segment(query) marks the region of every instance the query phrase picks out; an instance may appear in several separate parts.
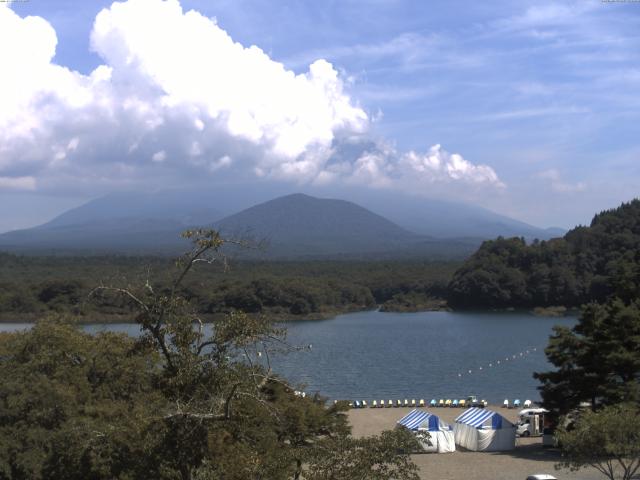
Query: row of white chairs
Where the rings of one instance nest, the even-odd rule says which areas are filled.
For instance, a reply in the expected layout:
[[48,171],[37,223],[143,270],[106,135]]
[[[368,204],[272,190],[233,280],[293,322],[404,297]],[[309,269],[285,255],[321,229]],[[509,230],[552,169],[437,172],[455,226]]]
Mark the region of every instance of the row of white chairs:
[[386,403],[384,399],[379,401],[373,400],[370,405],[366,400],[349,402],[349,406],[353,408],[378,408],[405,407],[418,408],[427,406],[436,407],[465,407],[464,401],[440,400],[441,401],[432,400],[428,405],[423,398],[418,401],[415,398],[410,400],[406,399],[402,400],[398,399],[397,401],[389,400]]
[[[511,404],[508,399],[505,399],[503,403],[503,407],[506,408],[518,408],[522,405],[519,399],[515,399]],[[526,408],[530,408],[532,404],[531,400],[525,400],[522,407]]]
[[373,400],[370,405],[366,400],[350,402],[349,406],[353,408],[375,408],[406,407],[410,407],[414,408],[419,407],[426,407],[425,399],[421,399],[417,402],[416,399],[407,400],[409,399],[404,399],[404,402],[399,399],[394,402],[393,400],[389,400],[385,403],[384,399],[379,401]]
[[[399,400],[388,400],[386,403],[384,399],[379,401],[373,400],[370,404],[365,400],[349,401],[349,407],[354,408],[375,408],[408,407],[414,408],[418,407],[436,407],[465,408],[471,406],[478,406],[477,404],[461,400],[442,399],[438,400],[434,399],[427,403],[423,398],[418,401],[415,399],[407,400],[409,399]],[[476,402],[482,406],[486,407],[488,404],[485,399],[480,402]],[[337,400],[333,402],[337,404]]]

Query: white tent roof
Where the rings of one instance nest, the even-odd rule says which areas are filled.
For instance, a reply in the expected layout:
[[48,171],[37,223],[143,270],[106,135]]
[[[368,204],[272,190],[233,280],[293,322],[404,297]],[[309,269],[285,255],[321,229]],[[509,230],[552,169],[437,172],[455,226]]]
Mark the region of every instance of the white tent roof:
[[505,419],[498,413],[494,411],[482,408],[470,408],[455,419],[455,422],[471,426],[475,428],[479,428],[487,426],[496,429],[502,428],[503,423],[507,423],[507,427],[513,425]]
[[411,430],[416,430],[419,428],[426,428],[430,431],[436,431],[442,428],[449,429],[448,425],[440,421],[439,417],[428,412],[415,409],[397,422],[399,424]]

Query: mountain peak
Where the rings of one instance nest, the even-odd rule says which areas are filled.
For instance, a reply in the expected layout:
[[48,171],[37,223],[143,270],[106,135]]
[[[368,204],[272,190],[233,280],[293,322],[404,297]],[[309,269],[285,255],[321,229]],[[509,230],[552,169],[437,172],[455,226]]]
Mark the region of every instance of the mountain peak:
[[469,241],[478,245],[481,239],[494,238],[499,235],[549,238],[551,233],[480,208],[382,191],[362,198],[353,195],[347,200],[319,197],[299,192],[274,198],[266,192],[234,185],[223,185],[201,191],[187,190],[118,193],[97,199],[64,213],[55,219],[34,229],[10,232],[0,235],[0,248],[16,251],[80,252],[89,250],[97,252],[178,253],[186,248],[178,233],[186,227],[213,225],[224,233],[237,235],[249,232],[255,237],[270,239],[272,256],[320,256],[349,254],[368,255],[386,252],[388,258],[404,251],[405,256],[434,253],[437,242],[448,247],[460,241],[467,242],[463,252],[468,252]]
[[228,217],[215,224],[223,235],[241,235],[249,231],[255,237],[268,239],[270,243],[269,253],[278,256],[313,255],[327,255],[390,251],[424,239],[418,235],[403,229],[389,220],[356,204],[342,200],[318,198],[303,194],[291,194],[256,205]]
[[317,197],[312,196],[304,193],[296,192],[298,193],[294,193],[275,198],[275,199],[272,200],[299,200],[297,199],[306,200],[322,200]]

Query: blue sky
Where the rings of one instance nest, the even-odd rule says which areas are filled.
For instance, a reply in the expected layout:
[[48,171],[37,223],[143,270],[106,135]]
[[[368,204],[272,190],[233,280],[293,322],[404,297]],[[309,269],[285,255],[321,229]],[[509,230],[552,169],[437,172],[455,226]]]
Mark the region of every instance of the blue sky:
[[[0,69],[18,72],[2,87],[5,135],[0,135],[0,231],[36,224],[71,206],[114,190],[209,184],[238,180],[260,184],[279,182],[294,190],[345,192],[352,188],[389,189],[477,204],[540,226],[571,226],[589,221],[594,213],[639,195],[640,173],[640,3],[589,1],[522,2],[381,1],[183,1],[166,9],[159,0],[132,0],[115,9],[110,2],[30,1],[10,4],[15,15],[0,15],[7,37],[0,44]],[[26,21],[28,15],[42,17],[50,26]],[[11,64],[33,58],[22,71]],[[107,9],[100,22],[93,23],[101,9]],[[194,122],[194,131],[182,127]]]

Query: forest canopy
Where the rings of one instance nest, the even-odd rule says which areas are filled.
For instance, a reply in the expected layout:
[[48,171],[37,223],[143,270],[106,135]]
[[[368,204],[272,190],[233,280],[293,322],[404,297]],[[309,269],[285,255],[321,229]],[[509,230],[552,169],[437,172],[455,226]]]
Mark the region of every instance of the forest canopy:
[[602,302],[614,296],[624,299],[636,298],[640,291],[640,200],[636,199],[617,208],[597,214],[589,226],[579,226],[568,232],[564,237],[545,241],[534,241],[528,245],[523,238],[498,239],[484,242],[480,248],[454,275],[448,287],[448,301],[453,307],[464,308],[478,307],[487,308],[524,308],[554,306],[578,307],[583,304],[592,301]]
[[0,480],[92,479],[231,480],[325,479],[350,480],[355,478],[417,480],[417,468],[408,455],[418,445],[410,433],[398,430],[367,438],[352,438],[345,414],[345,401],[327,406],[322,396],[299,396],[271,367],[270,356],[287,347],[283,331],[263,317],[234,312],[224,316],[207,330],[194,306],[183,294],[182,284],[188,273],[213,263],[224,240],[214,231],[189,231],[184,235],[193,240],[193,250],[179,260],[173,280],[157,291],[150,281],[137,286],[100,286],[91,294],[118,297],[131,306],[142,333],[137,337],[108,332],[90,335],[61,318],[43,319],[29,330],[0,334]]
[[[199,311],[210,317],[236,309],[252,314],[262,314],[274,319],[317,318],[353,311],[372,309],[378,304],[385,310],[414,310],[438,307],[444,303],[447,285],[459,263],[419,261],[376,261],[366,262],[344,261],[258,262],[232,261],[229,271],[214,268],[198,269],[187,278],[181,288],[182,294],[197,305]],[[108,321],[132,316],[129,307],[116,299],[99,303],[87,301],[89,292],[99,284],[126,284],[150,281],[158,290],[168,285],[175,266],[167,258],[114,256],[94,257],[34,257],[0,253],[0,317],[11,321],[35,319],[48,313],[63,313],[78,316],[82,322]]]

